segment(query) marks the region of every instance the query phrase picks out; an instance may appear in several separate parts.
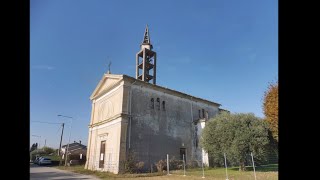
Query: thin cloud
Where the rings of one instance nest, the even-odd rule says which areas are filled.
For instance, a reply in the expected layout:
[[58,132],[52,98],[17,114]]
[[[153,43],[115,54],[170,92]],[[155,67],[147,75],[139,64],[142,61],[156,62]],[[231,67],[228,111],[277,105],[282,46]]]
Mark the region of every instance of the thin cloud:
[[252,53],[250,54],[249,55],[249,60],[252,62],[256,61],[257,54],[256,53]]
[[55,68],[53,66],[43,65],[36,65],[32,66],[32,69],[48,70],[51,71],[49,70],[54,70]]
[[250,47],[245,47],[247,48],[240,48],[240,53],[247,57],[247,61],[248,60],[251,62],[255,62],[257,59],[257,54],[254,48]]

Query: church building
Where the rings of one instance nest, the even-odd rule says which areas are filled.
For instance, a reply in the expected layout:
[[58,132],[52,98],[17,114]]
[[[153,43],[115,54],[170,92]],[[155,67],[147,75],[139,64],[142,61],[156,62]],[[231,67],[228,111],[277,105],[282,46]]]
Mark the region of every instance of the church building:
[[185,158],[187,164],[192,161],[202,162],[206,165],[209,165],[208,155],[199,145],[201,132],[207,121],[221,111],[220,104],[215,102],[190,95],[175,90],[160,86],[156,84],[157,74],[157,54],[153,49],[147,25],[145,31],[143,41],[140,46],[140,50],[136,55],[136,78],[121,74],[112,74],[109,70],[102,78],[92,94],[90,98],[92,105],[92,109],[91,118],[89,126],[89,134],[85,169],[107,171],[117,174],[124,170],[124,165],[129,153],[133,153],[137,161],[144,161],[144,170],[150,170],[151,167],[160,160],[165,160],[168,153],[170,158],[174,156],[177,159]]

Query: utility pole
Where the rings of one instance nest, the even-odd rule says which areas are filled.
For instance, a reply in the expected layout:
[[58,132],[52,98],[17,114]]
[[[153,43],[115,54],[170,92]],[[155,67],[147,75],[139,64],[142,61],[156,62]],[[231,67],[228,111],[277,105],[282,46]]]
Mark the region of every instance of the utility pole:
[[60,152],[61,148],[63,135],[64,127],[64,123],[62,123],[62,131],[61,135],[60,144],[58,152],[59,157],[60,156]]
[[73,117],[61,115],[57,115],[59,116],[67,118],[70,118],[71,120],[70,129],[69,138],[67,146],[65,153],[65,166],[67,166],[67,162],[69,150],[68,152],[69,148],[69,144],[70,144],[71,133],[72,127]]
[[45,138],[45,143],[44,147],[46,147],[46,140]]

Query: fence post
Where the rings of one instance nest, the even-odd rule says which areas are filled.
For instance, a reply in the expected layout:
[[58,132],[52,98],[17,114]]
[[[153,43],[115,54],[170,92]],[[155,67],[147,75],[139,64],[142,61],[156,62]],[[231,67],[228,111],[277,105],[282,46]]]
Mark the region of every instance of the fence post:
[[169,175],[169,155],[167,153],[167,175]]
[[256,176],[255,169],[254,161],[252,151],[251,154],[252,160],[254,173],[255,180],[256,180]]
[[203,174],[202,178],[205,178],[204,173],[203,158],[203,155],[202,157],[202,161],[201,159],[202,167],[202,174]]
[[227,168],[226,155],[224,152],[225,165],[226,171],[226,180],[230,180],[228,178]]
[[183,161],[184,171],[184,175],[182,176],[186,176],[185,173],[185,162],[184,153],[183,156]]

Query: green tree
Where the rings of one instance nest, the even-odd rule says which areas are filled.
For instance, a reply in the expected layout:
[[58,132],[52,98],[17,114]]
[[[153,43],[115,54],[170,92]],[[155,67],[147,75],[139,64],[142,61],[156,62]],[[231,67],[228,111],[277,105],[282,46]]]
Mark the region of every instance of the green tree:
[[30,152],[35,151],[33,150],[37,149],[38,144],[36,143],[32,144],[32,145],[30,149]]
[[46,155],[47,153],[48,155],[55,152],[56,151],[52,148],[48,147],[44,147],[42,148]]
[[210,163],[214,166],[222,166],[224,162],[223,154],[226,153],[228,161],[228,163],[234,166],[239,164],[239,170],[241,171],[246,170],[245,167],[247,160],[248,155],[252,152],[254,155],[255,160],[262,161],[266,160],[267,152],[267,148],[269,144],[268,131],[268,124],[264,121],[259,118],[254,116],[255,115],[251,113],[245,114],[244,113],[234,114],[223,112],[222,113],[208,121],[203,131],[201,140],[200,141],[201,145],[208,153],[210,159]]
[[264,94],[263,104],[263,108],[264,114],[269,125],[270,129],[272,133],[273,138],[278,142],[278,82],[274,83],[269,84],[267,91]]

